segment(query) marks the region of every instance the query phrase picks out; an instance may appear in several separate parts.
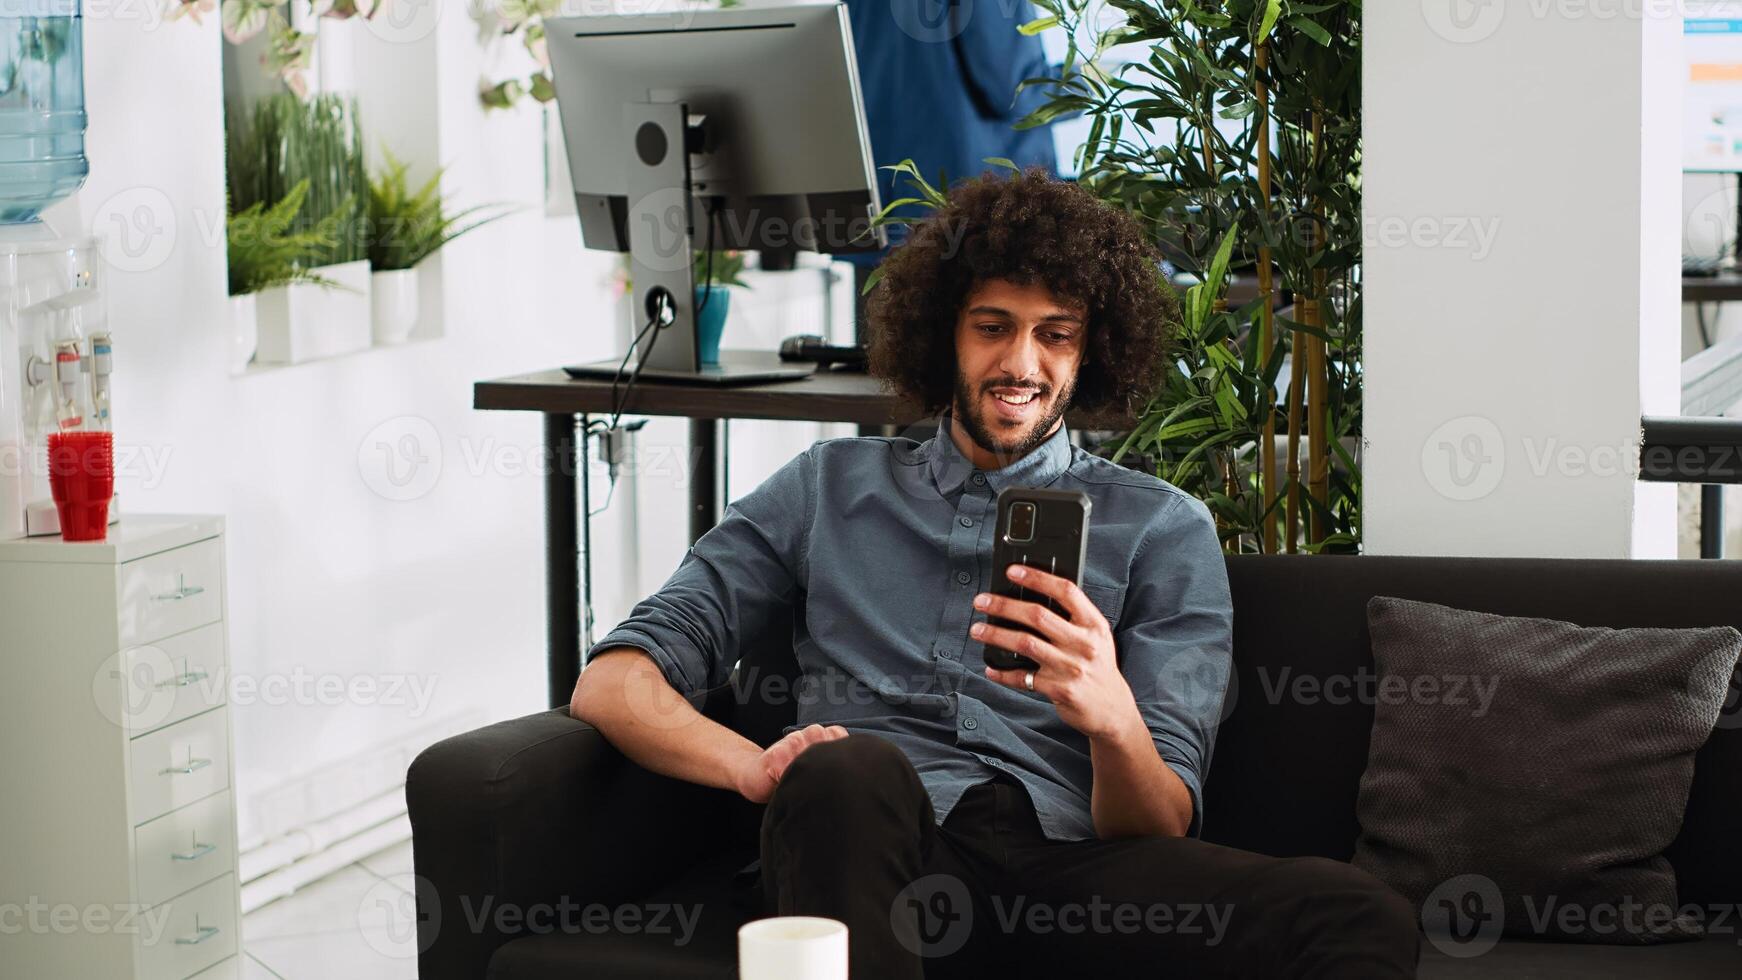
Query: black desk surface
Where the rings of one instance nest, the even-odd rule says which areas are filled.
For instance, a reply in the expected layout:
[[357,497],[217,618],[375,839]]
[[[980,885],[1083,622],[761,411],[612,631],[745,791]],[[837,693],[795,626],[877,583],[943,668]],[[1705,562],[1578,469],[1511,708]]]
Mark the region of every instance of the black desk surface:
[[[625,414],[715,419],[759,419],[848,423],[867,425],[907,425],[925,417],[918,407],[883,391],[878,381],[859,372],[819,371],[802,380],[731,387],[638,381],[625,406]],[[609,381],[574,380],[558,369],[475,383],[474,409],[530,411],[544,413],[609,414],[613,389]],[[1073,428],[1116,429],[1130,426],[1128,421],[1068,412],[1067,421]]]
[[[872,425],[908,423],[921,417],[921,412],[881,390],[877,382],[864,373],[818,371],[805,379],[739,386],[694,385],[640,380],[626,402],[625,414],[686,417],[701,419],[739,418],[852,423]],[[612,385],[609,381],[573,380],[559,369],[476,383],[473,402],[476,409],[535,411],[545,413],[608,414],[612,407]]]
[[1704,277],[1683,277],[1682,296],[1684,303],[1742,301],[1742,275],[1727,273],[1718,276]]

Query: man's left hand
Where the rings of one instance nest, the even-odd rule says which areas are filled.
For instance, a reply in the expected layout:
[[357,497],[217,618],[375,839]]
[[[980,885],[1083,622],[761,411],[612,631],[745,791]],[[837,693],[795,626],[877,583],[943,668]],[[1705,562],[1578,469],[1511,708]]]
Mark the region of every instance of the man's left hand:
[[[1092,739],[1117,737],[1143,725],[1130,688],[1118,667],[1114,636],[1104,616],[1075,582],[1031,567],[1018,564],[1008,567],[1010,581],[1055,600],[1070,618],[1062,617],[1041,603],[983,593],[974,600],[976,609],[988,615],[1024,624],[1040,635],[986,623],[974,623],[970,635],[986,644],[1026,656],[1040,665],[1034,673],[1034,691],[1050,699],[1063,722]],[[987,668],[986,675],[997,683],[1025,690],[1025,671]]]

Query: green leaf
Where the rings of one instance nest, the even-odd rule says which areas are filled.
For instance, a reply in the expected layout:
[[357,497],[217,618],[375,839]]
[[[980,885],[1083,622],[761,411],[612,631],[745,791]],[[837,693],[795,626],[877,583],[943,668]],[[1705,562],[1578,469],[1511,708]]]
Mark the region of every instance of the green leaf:
[[530,81],[529,90],[530,95],[537,101],[541,103],[547,103],[557,98],[553,80],[548,73],[540,73],[533,76]]
[[1018,29],[1021,34],[1027,36],[1035,36],[1060,24],[1060,16],[1049,16],[1036,19],[1021,25]]
[[1282,0],[1266,0],[1264,14],[1258,30],[1254,36],[1253,40],[1255,44],[1261,44],[1268,40],[1275,25],[1282,11]]
[[1330,47],[1332,43],[1332,37],[1324,27],[1316,22],[1304,16],[1292,16],[1287,19],[1286,23],[1307,36],[1323,47]]

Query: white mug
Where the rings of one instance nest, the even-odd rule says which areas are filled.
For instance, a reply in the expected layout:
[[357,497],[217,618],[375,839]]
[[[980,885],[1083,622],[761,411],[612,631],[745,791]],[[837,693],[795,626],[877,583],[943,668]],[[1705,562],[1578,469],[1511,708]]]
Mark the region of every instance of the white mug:
[[739,980],[848,980],[848,929],[844,923],[829,918],[794,916],[759,919],[746,924],[738,930]]

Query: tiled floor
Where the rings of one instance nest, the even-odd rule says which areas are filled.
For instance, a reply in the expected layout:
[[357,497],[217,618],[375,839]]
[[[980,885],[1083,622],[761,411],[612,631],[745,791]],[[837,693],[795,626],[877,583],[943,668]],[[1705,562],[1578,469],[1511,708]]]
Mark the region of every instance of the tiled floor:
[[406,842],[365,859],[245,916],[243,980],[412,980],[416,977],[415,906],[411,891],[411,844]]

